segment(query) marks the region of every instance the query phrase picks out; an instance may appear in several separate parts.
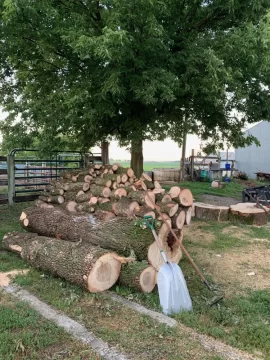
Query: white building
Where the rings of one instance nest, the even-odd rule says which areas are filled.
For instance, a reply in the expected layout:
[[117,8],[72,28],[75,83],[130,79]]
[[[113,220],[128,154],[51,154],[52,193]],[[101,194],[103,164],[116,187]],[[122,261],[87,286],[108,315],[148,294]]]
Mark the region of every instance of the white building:
[[256,137],[259,141],[261,146],[257,147],[254,143],[250,146],[243,148],[239,148],[235,150],[236,168],[240,171],[247,173],[248,177],[252,179],[256,179],[256,172],[261,172],[270,173],[270,122],[266,121],[263,121],[245,131],[246,135],[252,135]]

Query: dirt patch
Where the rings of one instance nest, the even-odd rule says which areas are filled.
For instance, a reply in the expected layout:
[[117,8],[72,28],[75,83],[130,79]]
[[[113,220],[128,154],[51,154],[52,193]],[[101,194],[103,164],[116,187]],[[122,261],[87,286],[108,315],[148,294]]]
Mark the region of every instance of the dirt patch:
[[212,233],[203,229],[203,226],[207,223],[203,222],[197,222],[195,223],[194,223],[190,226],[184,227],[184,234],[183,241],[184,243],[186,239],[188,242],[195,243],[201,243],[201,242],[210,244],[214,239],[215,241],[215,235]]
[[8,286],[11,280],[17,275],[27,274],[29,271],[29,269],[25,269],[27,270],[15,270],[7,272],[0,272],[0,286]]
[[252,244],[235,252],[231,252],[219,254],[218,252],[212,253],[214,252],[208,253],[205,250],[202,255],[198,254],[199,259],[202,263],[207,264],[206,268],[209,275],[211,275],[215,282],[224,285],[227,290],[227,295],[235,291],[235,288],[250,288],[254,290],[265,289],[269,289],[270,279],[270,249],[258,244]]
[[213,205],[222,206],[228,206],[239,203],[240,201],[240,200],[235,198],[218,196],[214,195],[210,195],[204,194],[205,195],[200,195],[200,201],[206,203]]

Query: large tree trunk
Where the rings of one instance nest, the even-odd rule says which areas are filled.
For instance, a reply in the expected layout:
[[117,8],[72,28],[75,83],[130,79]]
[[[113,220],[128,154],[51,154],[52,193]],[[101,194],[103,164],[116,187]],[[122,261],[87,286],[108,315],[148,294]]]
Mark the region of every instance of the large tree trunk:
[[109,164],[109,142],[105,141],[102,141],[101,146],[102,160],[102,164],[104,165]]
[[150,229],[144,229],[140,226],[136,226],[134,221],[119,217],[105,223],[98,221],[92,216],[72,216],[59,210],[34,208],[23,212],[21,216],[21,224],[26,230],[37,233],[44,236],[55,237],[65,240],[77,242],[81,240],[85,242],[100,246],[106,249],[110,249],[116,251],[121,255],[128,256],[133,252],[139,260],[143,260],[147,259],[148,249],[154,240]]
[[157,272],[155,268],[144,262],[135,262],[128,264],[124,265],[121,271],[119,279],[120,284],[132,287],[142,292],[148,293],[152,292],[156,284],[157,276]]
[[119,276],[121,268],[121,263],[125,262],[125,259],[120,257],[115,253],[86,243],[81,243],[75,244],[71,242],[54,239],[49,238],[35,234],[23,233],[8,233],[3,239],[2,246],[6,249],[17,253],[32,266],[43,270],[77,284],[87,289],[91,292],[99,292],[110,288],[117,280]]
[[141,140],[132,140],[131,143],[131,168],[133,169],[135,176],[139,178],[143,172],[143,141]]

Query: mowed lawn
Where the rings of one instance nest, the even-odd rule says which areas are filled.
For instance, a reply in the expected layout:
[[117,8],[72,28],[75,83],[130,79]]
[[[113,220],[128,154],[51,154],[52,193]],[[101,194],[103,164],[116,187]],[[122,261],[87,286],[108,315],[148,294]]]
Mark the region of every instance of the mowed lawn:
[[[180,169],[180,161],[166,161],[162,162],[150,161],[144,161],[144,170],[146,171],[150,171],[153,169],[158,169],[165,168],[163,169],[172,168]],[[111,163],[117,163],[124,167],[130,167],[130,161],[113,160]]]
[[[178,321],[200,332],[211,336],[235,347],[249,352],[264,359],[270,359],[270,251],[270,226],[259,227],[238,225],[228,223],[206,223],[193,218],[191,226],[184,228],[184,244],[197,264],[213,286],[213,291],[209,291],[203,284],[185,257],[179,262],[184,273],[193,302],[193,312],[180,314],[175,316]],[[91,331],[95,330],[96,334],[104,340],[130,354],[135,359],[180,359],[175,355],[181,353],[183,359],[222,359],[206,352],[179,331],[158,325],[147,317],[140,316],[114,303],[105,294],[90,294],[76,286],[32,268],[28,274],[16,276],[15,282],[29,290],[45,301],[85,324]],[[203,194],[219,195],[239,198],[244,184],[232,181],[225,189],[214,190],[210,188],[208,183],[187,183],[179,184],[192,189],[195,198]],[[0,207],[1,237],[8,231],[20,229],[18,218],[26,204],[18,204],[13,207],[5,206]],[[112,290],[117,293],[160,312],[157,290],[150,294],[141,294],[129,288],[116,284]],[[0,254],[0,272],[16,268],[24,268],[28,266],[14,254]],[[211,305],[214,300],[223,296],[218,303]]]

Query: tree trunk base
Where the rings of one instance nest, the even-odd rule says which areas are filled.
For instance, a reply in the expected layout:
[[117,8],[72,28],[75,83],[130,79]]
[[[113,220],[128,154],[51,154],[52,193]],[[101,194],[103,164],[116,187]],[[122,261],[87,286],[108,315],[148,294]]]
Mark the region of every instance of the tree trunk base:
[[199,219],[209,221],[215,221],[219,222],[224,221],[228,221],[229,219],[229,207],[225,206],[217,206],[209,204],[201,203],[197,202],[199,203],[195,203],[195,216]]
[[[258,225],[256,226],[266,225],[268,220],[268,216],[266,212],[262,209],[257,207],[255,203],[238,203],[240,204],[232,205],[230,206],[230,210],[229,217],[230,221],[234,222],[235,223],[240,223],[250,225]],[[265,209],[269,214],[269,209],[265,207]]]

